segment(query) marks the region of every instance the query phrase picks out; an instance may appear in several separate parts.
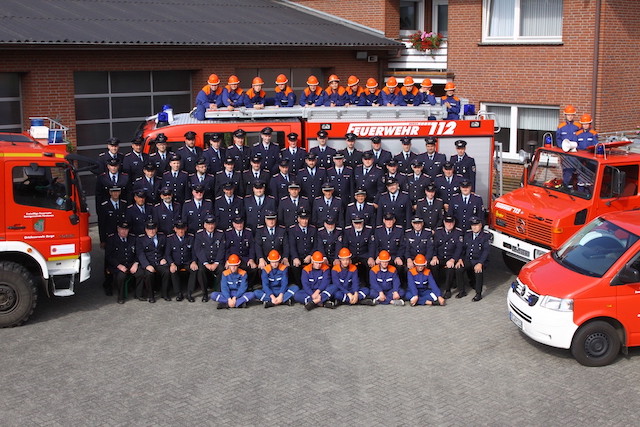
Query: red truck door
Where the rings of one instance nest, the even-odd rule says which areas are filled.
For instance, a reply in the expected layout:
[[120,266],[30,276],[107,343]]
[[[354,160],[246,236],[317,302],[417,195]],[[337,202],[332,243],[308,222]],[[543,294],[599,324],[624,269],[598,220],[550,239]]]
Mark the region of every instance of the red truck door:
[[[640,346],[640,282],[635,283],[629,283],[616,286],[617,298],[617,310],[619,319],[626,329],[627,335],[627,346]],[[634,256],[629,264],[630,267],[640,271],[640,252]]]

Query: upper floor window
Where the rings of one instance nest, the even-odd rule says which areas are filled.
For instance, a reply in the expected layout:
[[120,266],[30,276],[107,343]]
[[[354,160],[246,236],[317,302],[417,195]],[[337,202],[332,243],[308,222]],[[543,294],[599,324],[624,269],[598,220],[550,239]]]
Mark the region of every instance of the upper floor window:
[[425,23],[424,22],[425,9],[424,0],[401,0],[399,5],[400,19],[400,36],[407,36],[419,30],[424,30]]
[[483,0],[483,42],[510,43],[557,43],[562,41],[563,0]]

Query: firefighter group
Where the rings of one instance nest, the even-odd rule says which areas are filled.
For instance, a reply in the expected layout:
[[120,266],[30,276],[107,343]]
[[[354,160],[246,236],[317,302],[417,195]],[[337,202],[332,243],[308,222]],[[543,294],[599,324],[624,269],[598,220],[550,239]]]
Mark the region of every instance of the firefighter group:
[[247,135],[241,128],[233,132],[233,144],[223,149],[221,134],[209,133],[206,150],[195,145],[195,132],[186,132],[183,146],[171,153],[164,134],[158,134],[154,142],[156,149],[150,156],[142,151],[142,137],[132,141],[130,153],[122,154],[118,138],[107,140],[107,150],[99,155],[100,174],[95,184],[101,246],[105,249],[105,291],[109,296],[116,290],[118,303],[124,303],[128,291],[140,300],[154,302],[157,288],[162,299],[194,302],[196,290],[201,291],[203,303],[213,299],[220,308],[244,307],[253,300],[261,301],[265,307],[299,302],[309,310],[321,306],[332,308],[342,304],[444,305],[456,287],[458,299],[467,295],[467,285],[475,290],[474,302],[482,298],[483,276],[490,248],[490,234],[483,231],[484,210],[482,198],[475,194],[475,160],[466,154],[466,141],[455,141],[457,154],[448,159],[436,150],[437,139],[425,138],[425,153],[413,154],[411,137],[401,137],[402,151],[394,155],[381,148],[381,138],[370,138],[371,149],[363,152],[356,149],[357,135],[345,134],[344,149],[338,151],[327,145],[328,135],[322,130],[317,133],[317,146],[307,151],[300,147],[298,134],[289,132],[284,150],[272,141],[273,129],[264,127],[255,146],[245,146]]

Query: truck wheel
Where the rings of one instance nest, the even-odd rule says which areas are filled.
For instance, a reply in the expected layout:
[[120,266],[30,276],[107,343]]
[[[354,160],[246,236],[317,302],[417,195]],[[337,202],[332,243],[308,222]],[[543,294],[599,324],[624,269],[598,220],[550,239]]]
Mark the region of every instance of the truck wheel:
[[33,312],[37,302],[37,287],[33,278],[26,268],[14,262],[5,261],[0,263],[0,328],[17,326],[26,321]]
[[520,271],[525,264],[525,262],[510,256],[505,252],[503,250],[502,254],[504,263],[507,267],[514,275],[518,275]]
[[593,367],[605,366],[613,362],[618,356],[621,344],[618,334],[615,328],[608,323],[603,321],[595,321],[585,325],[579,329],[573,339],[571,347],[571,352],[575,359],[583,365]]

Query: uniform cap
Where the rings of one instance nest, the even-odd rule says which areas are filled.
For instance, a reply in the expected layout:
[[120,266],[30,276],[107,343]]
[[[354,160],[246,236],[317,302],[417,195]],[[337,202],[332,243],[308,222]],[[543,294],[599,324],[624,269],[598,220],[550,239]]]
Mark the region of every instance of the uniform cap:
[[253,188],[259,189],[264,188],[266,187],[266,183],[263,181],[259,179],[253,182]]
[[417,265],[422,266],[427,264],[427,261],[425,255],[421,254],[417,254],[413,261],[415,265]]
[[112,166],[118,166],[120,163],[118,159],[116,158],[111,158],[107,161],[107,165]]
[[147,221],[145,224],[145,229],[157,229],[157,223],[153,221]]
[[482,222],[480,218],[476,216],[474,216],[470,218],[470,224],[473,225],[482,224]]
[[207,163],[206,159],[203,157],[201,157],[196,160],[196,165],[206,165]]
[[460,184],[460,187],[471,187],[471,181],[465,178],[465,179],[462,180]]
[[181,161],[181,157],[180,154],[176,154],[178,153],[171,155],[170,161]]
[[370,138],[372,143],[376,144],[380,144],[381,142],[381,137],[379,136],[374,136]]
[[311,215],[309,211],[303,208],[297,211],[299,212],[297,214],[298,218],[310,218]]
[[195,184],[197,185],[193,186],[192,190],[196,192],[204,192],[205,188],[202,184]]
[[213,141],[221,141],[222,139],[222,135],[219,133],[212,133],[211,135],[210,133],[209,139]]
[[404,145],[408,145],[411,144],[413,138],[404,136],[400,138],[400,142]]
[[467,143],[466,141],[462,140],[458,140],[454,142],[456,148],[461,148],[466,147]]
[[133,144],[138,145],[143,143],[144,141],[144,139],[140,136],[139,136],[131,140],[131,144]]
[[277,219],[277,215],[276,212],[269,210],[268,209],[265,213],[264,218],[267,219]]
[[343,247],[339,252],[338,254],[338,258],[348,258],[352,257],[352,253],[351,252],[347,247]]
[[442,168],[448,170],[452,170],[453,168],[453,163],[449,162],[451,161],[447,161],[443,164]]
[[330,191],[334,190],[334,186],[330,182],[326,182],[322,184],[322,190],[325,191]]
[[300,185],[296,182],[295,181],[291,181],[288,186],[288,188],[295,189],[300,189]]
[[336,152],[333,156],[333,159],[344,159],[344,155],[340,152]]
[[396,184],[398,184],[398,180],[394,177],[388,177],[386,180],[385,185],[388,186]]
[[240,257],[236,254],[231,254],[228,258],[227,262],[229,266],[230,265],[239,265],[241,262]]
[[455,222],[455,218],[451,215],[446,215],[445,217],[444,215],[443,221],[446,222]]
[[413,223],[423,223],[424,221],[422,217],[416,216],[417,217],[413,217],[411,221]]
[[352,215],[352,222],[355,223],[360,223],[364,222],[364,219],[360,214],[356,213]]
[[433,184],[429,184],[425,187],[425,191],[434,192],[436,191],[436,186]]
[[238,129],[233,132],[233,136],[240,138],[243,138],[246,134],[246,132],[242,129]]
[[319,251],[315,251],[312,255],[312,261],[315,262],[324,262],[324,255]]
[[280,160],[279,165],[281,167],[288,167],[289,165],[289,160],[285,158]]
[[420,160],[416,158],[411,162],[411,166],[416,167],[421,167],[423,166],[423,162]]
[[360,188],[355,191],[354,195],[366,195],[367,193],[365,189],[361,188]]
[[398,161],[395,159],[390,159],[386,164],[386,166],[391,167],[397,167],[398,165]]
[[161,195],[171,195],[173,194],[171,188],[167,187],[165,187],[161,189]]
[[437,141],[435,137],[426,137],[425,140],[426,144],[429,145],[435,145]]
[[305,159],[313,160],[317,160],[317,155],[313,152],[308,152],[305,157]]
[[113,187],[109,187],[108,191],[110,192],[115,191],[122,191],[122,188],[118,186],[111,186]]
[[147,163],[144,167],[143,169],[147,171],[155,171],[156,169],[156,165],[152,163]]
[[396,219],[395,215],[391,212],[386,212],[383,217],[383,220],[394,220]]
[[113,138],[109,138],[106,142],[107,142],[107,145],[118,146],[119,146],[120,142],[121,142],[118,138],[114,137],[111,137]]
[[362,159],[369,160],[374,158],[374,154],[370,151],[367,151],[362,154]]
[[298,138],[298,134],[294,132],[290,132],[292,133],[287,134],[287,139],[291,141],[296,141]]
[[262,129],[260,133],[263,134],[267,135],[271,135],[273,133],[273,129],[270,127],[266,127]]
[[174,228],[181,229],[187,228],[187,225],[185,221],[181,220],[178,220],[174,222]]
[[227,157],[224,161],[225,164],[235,164],[235,160],[233,158],[229,157]]
[[336,222],[334,217],[330,216],[328,216],[324,219],[324,223],[330,225],[335,225]]
[[273,249],[268,253],[267,260],[270,262],[275,262],[280,261],[281,257],[279,252],[277,250]]
[[125,229],[129,229],[130,227],[128,222],[124,221],[120,221],[119,223],[118,221],[117,227],[120,228]]
[[232,222],[235,224],[242,224],[244,223],[244,219],[241,216],[237,216],[233,218]]
[[262,156],[257,154],[253,156],[250,161],[253,163],[261,163],[262,161]]
[[192,131],[189,131],[184,134],[185,139],[187,139],[191,140],[195,139],[196,135],[197,135],[196,132]]
[[348,133],[345,135],[345,139],[350,141],[354,141],[358,138],[357,137],[354,133]]
[[234,189],[235,185],[236,184],[232,181],[227,181],[229,182],[224,183],[222,187],[224,191],[225,190],[230,190]]
[[324,130],[320,130],[317,132],[317,136],[321,138],[326,138],[328,137],[328,133]]
[[215,216],[211,215],[207,215],[204,220],[204,223],[214,224],[216,223]]
[[389,252],[385,250],[381,250],[378,256],[379,261],[391,261],[391,256]]
[[146,198],[146,191],[144,190],[138,190],[140,191],[136,191],[134,194],[135,197]]
[[156,136],[155,140],[156,144],[161,143],[165,143],[167,142],[167,138],[165,134],[164,133],[160,133]]

